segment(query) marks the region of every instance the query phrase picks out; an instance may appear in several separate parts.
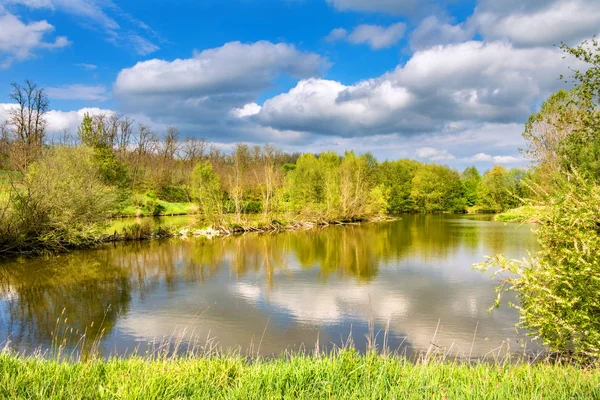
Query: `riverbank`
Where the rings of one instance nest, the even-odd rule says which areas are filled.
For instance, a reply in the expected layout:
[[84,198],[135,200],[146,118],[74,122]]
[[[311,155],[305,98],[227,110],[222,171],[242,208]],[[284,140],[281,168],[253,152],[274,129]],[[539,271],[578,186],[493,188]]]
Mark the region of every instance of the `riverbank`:
[[389,216],[359,217],[348,219],[336,219],[312,218],[300,219],[293,216],[286,216],[264,217],[262,215],[255,218],[238,221],[234,216],[229,216],[221,223],[209,225],[201,222],[189,224],[185,226],[154,226],[148,218],[131,224],[125,224],[117,229],[104,228],[88,231],[85,236],[77,236],[77,241],[69,242],[46,241],[42,238],[30,238],[16,246],[5,245],[0,247],[0,257],[29,256],[63,253],[74,250],[85,250],[104,243],[139,241],[158,239],[197,237],[213,238],[254,232],[261,233],[310,229],[335,225],[346,225],[373,222],[393,221],[399,218]]
[[146,399],[206,398],[267,399],[273,398],[314,399],[318,398],[443,399],[542,399],[585,399],[600,398],[600,369],[584,369],[568,365],[554,365],[545,363],[512,365],[479,363],[467,364],[448,362],[412,363],[405,359],[393,356],[361,355],[350,349],[333,354],[320,356],[296,355],[274,359],[258,359],[251,362],[237,356],[165,358],[161,357],[151,359],[139,357],[81,362],[58,362],[37,357],[27,358],[5,352],[0,354],[0,398],[57,399],[69,398]]
[[513,223],[538,223],[541,217],[546,211],[545,207],[541,206],[535,206],[528,205],[517,208],[509,210],[505,212],[495,215],[495,220],[500,222]]
[[274,218],[260,217],[238,221],[232,218],[217,224],[209,225],[201,225],[195,224],[182,227],[163,226],[155,227],[143,222],[124,226],[120,231],[115,230],[112,234],[103,235],[101,242],[113,242],[175,237],[205,237],[209,238],[248,233],[262,233],[282,231],[312,229],[318,227],[335,226],[374,222],[394,221],[400,217],[382,216],[330,220],[322,218],[298,219],[278,216]]

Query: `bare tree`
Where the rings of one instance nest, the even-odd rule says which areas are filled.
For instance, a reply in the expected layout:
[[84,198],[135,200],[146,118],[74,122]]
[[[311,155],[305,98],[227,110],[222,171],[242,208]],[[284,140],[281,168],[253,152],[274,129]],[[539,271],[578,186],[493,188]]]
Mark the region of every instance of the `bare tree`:
[[26,80],[24,86],[14,82],[11,84],[12,88],[9,98],[16,103],[16,107],[12,108],[8,110],[7,126],[10,133],[13,137],[16,146],[13,151],[15,166],[19,169],[23,169],[35,159],[41,149],[46,133],[46,121],[45,116],[49,107],[49,103],[47,95],[45,91],[29,80]]

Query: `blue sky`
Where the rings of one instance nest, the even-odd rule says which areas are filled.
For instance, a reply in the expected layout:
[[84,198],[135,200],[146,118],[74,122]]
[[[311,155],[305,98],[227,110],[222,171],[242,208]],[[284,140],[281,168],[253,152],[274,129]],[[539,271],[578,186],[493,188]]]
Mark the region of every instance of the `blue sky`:
[[495,163],[518,167],[524,163],[518,151],[524,122],[546,96],[564,85],[557,79],[571,65],[554,45],[563,41],[574,45],[600,32],[600,6],[596,0],[248,0],[163,1],[61,0],[0,0],[0,120],[9,106],[9,83],[30,79],[47,89],[52,104],[47,123],[51,135],[66,129],[74,133],[84,112],[122,113],[152,126],[159,134],[169,126],[178,126],[182,136],[201,136],[227,150],[234,142],[269,143],[290,151],[356,150],[373,152],[380,159],[414,158],[461,167],[472,164],[485,168]]

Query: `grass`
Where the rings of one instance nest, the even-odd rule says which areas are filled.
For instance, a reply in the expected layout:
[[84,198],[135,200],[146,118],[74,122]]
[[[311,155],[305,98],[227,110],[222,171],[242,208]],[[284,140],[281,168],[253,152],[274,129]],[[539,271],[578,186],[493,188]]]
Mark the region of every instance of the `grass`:
[[526,205],[521,207],[507,211],[503,213],[496,215],[495,220],[502,222],[529,223],[536,223],[539,221],[539,217],[545,212],[544,207],[538,206]]
[[135,195],[131,202],[120,209],[115,217],[134,217],[155,216],[159,215],[164,216],[189,215],[198,213],[198,208],[197,204],[190,202],[170,202],[158,199],[156,197],[145,194],[143,195]]
[[23,357],[6,352],[0,353],[0,398],[45,399],[97,398],[116,399],[178,399],[182,398],[279,399],[335,399],[347,398],[400,399],[600,399],[600,370],[544,363],[532,364],[464,364],[449,362],[412,363],[402,358],[393,356],[385,357],[373,354],[361,355],[353,350],[342,350],[328,355],[293,355],[275,359],[258,359],[251,362],[239,356],[230,356],[130,358],[71,362],[49,360],[39,357]]

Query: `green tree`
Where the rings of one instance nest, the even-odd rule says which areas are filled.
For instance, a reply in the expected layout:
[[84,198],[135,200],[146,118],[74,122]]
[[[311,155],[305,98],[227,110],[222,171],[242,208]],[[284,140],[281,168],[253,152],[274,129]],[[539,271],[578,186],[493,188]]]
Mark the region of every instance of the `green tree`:
[[530,335],[538,337],[554,351],[571,352],[588,357],[600,357],[600,300],[597,294],[600,293],[600,280],[597,275],[600,268],[600,234],[600,186],[575,173],[563,182],[564,188],[554,197],[546,197],[540,202],[545,208],[536,233],[541,250],[522,261],[505,259],[501,254],[476,267],[483,270],[498,268],[496,273],[506,271],[512,274],[497,289],[499,294],[496,306],[500,304],[501,294],[509,290],[515,290],[521,303],[511,305],[517,308],[520,314],[520,325]]
[[572,91],[573,95],[569,105],[576,108],[576,119],[567,114],[563,119],[569,119],[573,126],[573,130],[562,141],[559,149],[560,159],[563,169],[568,171],[575,170],[580,174],[596,181],[600,180],[600,50],[600,43],[595,38],[590,41],[585,41],[577,47],[571,47],[565,44],[561,46],[565,53],[574,57],[579,61],[585,64],[585,68],[578,70],[573,70],[573,78],[575,85]]
[[433,164],[424,164],[416,170],[412,183],[411,198],[414,200],[418,210],[427,212],[451,210],[454,211],[463,211],[466,205],[464,201],[463,190],[459,173],[445,166]]
[[128,187],[130,183],[127,166],[116,157],[113,147],[114,136],[108,128],[110,125],[106,123],[106,116],[100,115],[95,119],[89,113],[85,113],[82,121],[78,129],[78,135],[82,144],[93,149],[95,159],[97,163],[101,174],[107,184],[113,185],[123,189]]
[[508,209],[511,203],[511,197],[513,196],[510,191],[511,187],[508,172],[505,167],[496,165],[484,174],[478,193],[479,204],[483,212],[500,212]]
[[409,212],[415,210],[415,204],[413,198],[411,197],[412,183],[415,173],[421,164],[418,161],[404,159],[395,161],[386,161],[382,163],[379,168],[379,180],[388,194],[388,212]]
[[11,193],[11,209],[2,224],[3,231],[0,240],[0,253],[12,251],[31,251],[58,250],[66,247],[82,245],[97,240],[101,234],[101,229],[107,216],[116,209],[116,198],[114,190],[106,185],[103,180],[91,150],[84,146],[73,147],[59,146],[46,151],[40,159],[28,167],[24,179]]
[[464,190],[464,196],[467,205],[471,207],[476,205],[478,202],[478,198],[479,188],[481,184],[482,178],[477,168],[473,166],[465,168],[462,174],[462,182]]
[[204,217],[208,221],[214,223],[220,223],[223,219],[223,194],[219,177],[214,172],[210,162],[205,161],[198,163],[194,169],[192,177],[193,193],[194,197],[198,200]]

